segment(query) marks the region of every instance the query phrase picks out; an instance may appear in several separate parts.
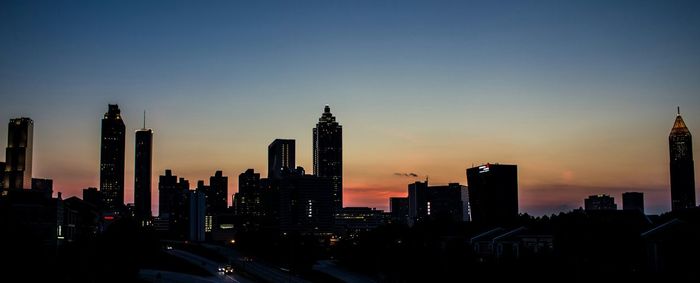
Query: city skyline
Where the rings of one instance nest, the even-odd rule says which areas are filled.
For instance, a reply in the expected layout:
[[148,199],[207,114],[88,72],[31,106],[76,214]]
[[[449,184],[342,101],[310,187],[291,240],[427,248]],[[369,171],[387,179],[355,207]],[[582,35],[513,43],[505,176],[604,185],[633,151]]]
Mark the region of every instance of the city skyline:
[[[648,214],[671,210],[668,139],[677,104],[691,133],[700,126],[700,84],[694,76],[700,71],[700,20],[693,16],[698,4],[681,2],[676,5],[616,3],[589,2],[572,4],[546,3],[536,8],[521,4],[497,6],[484,3],[449,3],[425,8],[422,4],[387,5],[314,4],[306,9],[275,9],[267,4],[216,4],[191,10],[187,4],[162,5],[156,1],[140,5],[97,4],[75,7],[66,2],[55,9],[40,9],[30,4],[2,3],[9,15],[0,18],[0,33],[7,44],[0,45],[0,89],[4,100],[0,107],[0,122],[23,116],[34,119],[33,176],[54,179],[54,191],[78,197],[84,188],[99,187],[100,121],[107,104],[118,103],[126,124],[124,194],[126,203],[133,203],[134,130],[139,129],[141,112],[149,111],[149,127],[154,130],[152,188],[157,188],[157,176],[169,169],[195,184],[220,170],[233,177],[251,168],[266,177],[267,146],[276,138],[296,139],[296,164],[312,172],[312,133],[322,106],[329,103],[343,126],[344,206],[367,206],[388,209],[389,197],[405,195],[406,185],[429,177],[432,184],[465,183],[464,169],[487,162],[518,165],[520,212],[542,215],[582,207],[585,196],[608,193],[619,201],[623,191],[643,191]],[[238,190],[237,177],[229,180],[228,198]],[[7,141],[7,130],[1,130],[0,140]]]

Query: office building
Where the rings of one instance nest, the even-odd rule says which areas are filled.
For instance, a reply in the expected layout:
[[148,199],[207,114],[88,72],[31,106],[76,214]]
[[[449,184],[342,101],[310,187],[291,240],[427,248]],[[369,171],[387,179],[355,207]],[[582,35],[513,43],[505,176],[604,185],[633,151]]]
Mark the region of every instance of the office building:
[[491,164],[486,164],[471,168],[466,170],[468,185],[469,203],[471,218],[472,222],[481,223],[487,225],[503,225],[511,223],[517,219],[518,215],[518,186],[517,165]]
[[585,199],[584,203],[586,211],[601,210],[617,210],[617,206],[614,201],[614,198],[608,195],[601,194],[599,195],[592,195]]
[[291,139],[275,139],[268,147],[268,179],[276,180],[282,178],[282,172],[286,169],[296,169],[295,158],[295,140]]
[[696,207],[695,192],[694,167],[692,137],[690,132],[680,114],[679,109],[669,137],[670,169],[670,178],[672,206],[673,211]]
[[103,198],[104,209],[110,213],[119,213],[122,209],[124,205],[124,177],[125,155],[125,125],[118,105],[114,105],[110,104],[102,120],[101,137],[100,188]]
[[134,183],[134,195],[135,215],[137,220],[143,225],[150,221],[152,214],[151,208],[152,202],[152,165],[153,143],[153,130],[145,128],[145,114],[144,117],[144,128],[136,131],[135,136],[135,160]]
[[283,232],[298,232],[302,234],[327,234],[332,233],[334,221],[333,193],[331,189],[333,185],[332,179],[328,177],[321,177],[305,174],[304,169],[300,167],[284,174],[279,184],[280,206],[279,215],[280,227]]
[[408,220],[409,214],[409,201],[407,197],[390,197],[390,207],[391,221],[394,223],[406,224]]
[[3,188],[6,190],[30,189],[32,184],[32,167],[33,145],[33,128],[34,124],[32,119],[28,118],[11,119],[8,125],[8,134],[4,172]]
[[644,197],[643,193],[639,192],[626,192],[622,194],[623,206],[623,210],[636,210],[640,211],[644,214]]
[[343,183],[342,178],[343,174],[342,157],[342,127],[330,111],[330,107],[326,104],[324,112],[313,130],[313,160],[314,174],[319,177],[326,177],[332,180],[332,189],[334,209],[339,211],[343,206]]
[[408,185],[408,218],[409,224],[422,221],[428,218],[434,218],[449,219],[455,221],[469,221],[469,204],[467,187],[456,183],[451,183],[445,186],[429,186],[428,181],[422,182],[419,181]]

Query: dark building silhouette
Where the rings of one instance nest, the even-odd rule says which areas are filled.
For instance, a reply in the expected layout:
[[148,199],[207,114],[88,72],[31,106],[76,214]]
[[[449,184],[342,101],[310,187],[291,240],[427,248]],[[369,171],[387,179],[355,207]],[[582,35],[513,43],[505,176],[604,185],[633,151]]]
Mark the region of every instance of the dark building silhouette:
[[296,168],[295,159],[295,140],[291,139],[275,139],[268,147],[268,178],[276,180],[282,178],[282,173],[285,169],[292,169]]
[[3,187],[4,189],[4,179],[6,167],[6,163],[4,162],[0,162],[0,192],[1,194]]
[[427,218],[435,218],[450,219],[456,221],[469,221],[468,202],[468,196],[467,187],[456,183],[451,183],[445,186],[429,186],[427,181],[423,182],[419,181],[408,185],[408,216],[409,224],[421,221]]
[[390,197],[390,208],[391,220],[395,223],[403,223],[403,224],[407,223],[408,218],[409,214],[409,203],[407,197]]
[[342,158],[342,127],[337,121],[330,111],[330,107],[326,105],[323,113],[313,131],[313,157],[314,175],[321,177],[329,177],[332,181],[332,191],[333,195],[334,209],[338,210],[343,207],[343,186],[342,177],[343,173]]
[[680,114],[679,110],[669,137],[670,167],[671,195],[672,201],[672,211],[695,207],[696,206],[695,195],[694,165],[692,149],[692,136]]
[[190,184],[186,179],[182,178],[178,180],[177,176],[173,175],[171,170],[166,170],[164,175],[160,175],[158,184],[159,194],[159,216],[160,224],[167,223],[167,229],[169,232],[169,237],[175,239],[187,239],[189,235],[188,233],[189,225],[188,221],[189,217],[187,198],[189,191]]
[[368,207],[345,207],[340,212],[335,215],[335,226],[337,234],[346,235],[354,235],[356,236],[363,232],[371,231],[385,223],[384,211]]
[[206,195],[199,191],[190,191],[187,193],[188,233],[188,240],[193,241],[205,241],[206,223]]
[[254,172],[254,169],[249,169],[239,175],[239,186],[238,193],[235,194],[234,199],[234,210],[236,215],[247,216],[263,216],[264,214],[262,203],[262,193],[260,183],[260,174]]
[[284,175],[279,184],[280,204],[279,216],[280,228],[283,232],[297,232],[303,234],[315,234],[315,235],[332,233],[334,221],[333,193],[331,189],[333,185],[332,179],[328,177],[321,177],[313,175],[306,175],[303,168],[299,167],[295,170],[290,170]]
[[585,199],[584,203],[584,207],[586,211],[604,210],[617,210],[617,206],[614,201],[614,198],[608,195],[602,194],[598,195],[592,195]]
[[472,221],[489,225],[507,224],[515,220],[518,215],[518,188],[517,165],[490,164],[486,164],[479,166],[467,169],[466,173],[467,175],[470,211]]
[[145,128],[145,115],[144,118],[144,128],[136,131],[135,136],[135,155],[134,188],[134,196],[135,214],[136,218],[141,224],[145,226],[152,216],[151,206],[152,202],[152,164],[153,142],[153,130]]
[[209,191],[207,195],[207,209],[213,214],[220,214],[226,212],[228,205],[228,177],[223,175],[222,171],[216,171],[214,176],[211,176],[210,179]]
[[8,139],[6,151],[6,158],[5,162],[3,188],[7,190],[22,189],[30,189],[32,184],[32,179],[33,131],[33,120],[24,117],[20,118],[11,119],[8,125]]
[[83,190],[83,200],[88,203],[89,203],[95,207],[99,212],[100,209],[101,211],[103,198],[101,192],[97,188],[92,187],[84,189]]
[[125,125],[120,113],[119,105],[110,105],[108,111],[104,116],[102,120],[101,139],[100,185],[100,189],[102,192],[104,209],[109,212],[118,212],[124,207],[124,177],[125,155]]
[[51,197],[53,193],[53,181],[52,179],[48,179],[32,178],[31,190],[43,193],[46,197]]
[[626,192],[622,194],[623,208],[623,210],[636,210],[640,211],[644,214],[644,197],[643,193],[639,192]]

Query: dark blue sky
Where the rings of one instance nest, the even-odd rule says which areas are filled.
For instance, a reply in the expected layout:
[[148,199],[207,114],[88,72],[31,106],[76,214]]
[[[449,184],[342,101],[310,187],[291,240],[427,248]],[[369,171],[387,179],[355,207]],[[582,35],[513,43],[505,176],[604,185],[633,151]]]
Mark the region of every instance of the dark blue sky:
[[408,180],[394,180],[392,172],[417,172],[439,182],[465,182],[464,169],[474,163],[499,161],[521,165],[521,207],[536,214],[577,206],[588,193],[610,192],[614,194],[632,188],[648,192],[650,205],[657,212],[668,208],[667,151],[665,140],[673,120],[676,105],[680,105],[692,132],[700,123],[700,1],[3,1],[0,5],[0,119],[30,115],[37,123],[36,173],[56,180],[58,189],[71,193],[96,184],[100,117],[109,102],[121,104],[130,130],[141,126],[140,112],[149,111],[149,125],[156,130],[156,174],[169,167],[192,179],[204,178],[220,167],[233,177],[249,167],[264,170],[266,144],[276,137],[297,138],[299,163],[310,167],[310,130],[325,104],[329,104],[346,128],[346,176],[350,204],[386,207],[386,196],[404,194]]

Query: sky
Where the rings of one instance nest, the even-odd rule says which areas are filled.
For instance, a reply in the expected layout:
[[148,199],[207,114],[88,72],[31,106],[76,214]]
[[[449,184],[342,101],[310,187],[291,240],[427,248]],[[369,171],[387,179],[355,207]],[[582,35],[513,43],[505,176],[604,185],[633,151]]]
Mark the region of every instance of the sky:
[[[311,132],[327,103],[344,129],[344,206],[366,206],[388,209],[388,197],[407,195],[407,184],[428,178],[431,184],[466,183],[466,168],[488,162],[518,165],[520,212],[540,215],[580,208],[586,195],[605,193],[612,195],[620,207],[622,191],[644,191],[648,214],[670,210],[668,137],[678,106],[691,132],[700,134],[700,1],[156,1],[148,1],[0,1],[0,122],[22,116],[34,119],[34,177],[51,178],[63,197],[80,196],[84,187],[99,187],[100,120],[111,102],[119,104],[127,126],[125,200],[133,202],[134,131],[142,127],[142,112],[147,110],[147,127],[154,129],[153,210],[157,212],[157,176],[169,169],[192,182],[206,179],[220,169],[229,177],[229,194],[237,192],[238,175],[251,167],[266,177],[267,145],[276,138],[296,138],[297,164],[312,171]],[[8,132],[0,127],[0,147],[4,146]]]

